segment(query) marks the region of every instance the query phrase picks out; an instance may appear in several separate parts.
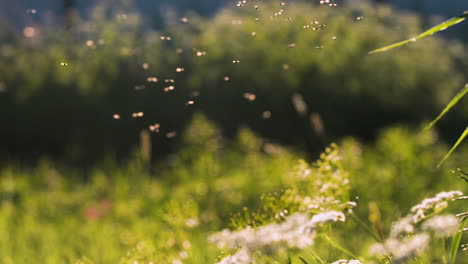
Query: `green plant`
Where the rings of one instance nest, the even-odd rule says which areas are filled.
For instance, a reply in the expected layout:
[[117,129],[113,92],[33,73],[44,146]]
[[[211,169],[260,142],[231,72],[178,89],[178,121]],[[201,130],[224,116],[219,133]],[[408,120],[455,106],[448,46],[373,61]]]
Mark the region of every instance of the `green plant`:
[[[432,35],[445,29],[461,22],[468,17],[468,11],[465,11],[462,15],[452,18],[440,24],[435,26],[415,37],[410,39],[406,40],[387,46],[369,52],[369,54],[372,54],[389,50],[394,48],[399,47],[418,40],[427,36]],[[468,92],[468,83],[461,90],[447,105],[442,111],[430,124],[426,126],[426,129],[433,127],[441,118],[463,98]],[[461,239],[462,233],[460,232],[465,231],[464,227],[466,224],[467,220],[465,217],[460,224],[460,228],[456,234],[453,238],[452,242],[450,258],[450,263],[455,263],[456,258]],[[452,147],[437,165],[439,167],[446,161],[453,152],[462,142],[468,135],[468,126],[463,132],[455,143]],[[458,172],[461,178],[466,180],[466,176],[463,172],[459,170]],[[463,215],[467,213],[463,213],[459,215]]]
[[[405,45],[436,33],[442,31],[463,21],[468,17],[468,11],[465,11],[462,15],[452,18],[442,23],[435,26],[415,37],[390,45],[377,49],[370,51],[369,54],[372,54],[382,52]],[[468,83],[461,90],[447,105],[443,110],[426,128],[426,129],[430,128],[436,124],[457,102],[468,92]],[[444,162],[461,143],[468,135],[468,126],[461,135],[457,141],[450,150],[443,158],[439,163],[438,167]]]

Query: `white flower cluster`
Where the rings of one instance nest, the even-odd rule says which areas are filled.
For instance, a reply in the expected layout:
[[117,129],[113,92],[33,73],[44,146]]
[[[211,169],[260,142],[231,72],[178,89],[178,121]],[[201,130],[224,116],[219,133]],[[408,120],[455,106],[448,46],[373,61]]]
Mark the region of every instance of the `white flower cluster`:
[[434,235],[438,237],[449,237],[455,234],[457,230],[459,222],[459,220],[456,216],[452,215],[442,215],[440,216],[435,216],[429,219],[423,223],[422,228],[423,230],[430,231],[434,232]]
[[242,249],[237,252],[237,253],[226,257],[221,260],[218,264],[247,264],[251,262],[251,258],[250,255],[247,250],[243,249]]
[[410,214],[403,218],[402,218],[396,222],[393,223],[391,229],[390,233],[390,237],[394,238],[398,238],[402,235],[404,235],[411,234],[415,232],[415,228],[413,225],[413,216],[414,215]]
[[430,242],[430,237],[427,233],[422,233],[411,237],[407,237],[402,239],[392,238],[387,239],[384,243],[380,244],[376,244],[372,246],[370,250],[371,254],[382,256],[386,255],[388,256],[392,256],[392,263],[402,263],[423,253],[427,248]]
[[333,264],[363,264],[358,260],[339,260],[332,263]]
[[[393,263],[400,263],[420,255],[427,249],[431,239],[429,232],[433,233],[437,237],[447,237],[452,236],[456,232],[459,222],[456,216],[452,215],[435,216],[431,218],[427,219],[426,213],[438,212],[447,206],[447,201],[454,199],[463,195],[460,191],[451,191],[449,192],[441,192],[434,197],[425,199],[419,204],[412,208],[411,212],[416,214],[409,214],[392,225],[389,238],[382,243],[374,244],[370,250],[372,254],[382,256],[391,256]],[[425,221],[421,226],[415,224]]]
[[434,197],[425,199],[419,204],[414,206],[411,210],[411,212],[415,213],[413,220],[416,224],[417,223],[425,219],[427,211],[442,209],[448,206],[447,201],[461,196],[464,194],[459,191],[451,191],[449,192],[442,192],[438,194]]
[[315,215],[311,219],[307,214],[299,213],[294,214],[287,218],[285,222],[278,224],[274,223],[259,227],[258,229],[248,228],[237,231],[224,230],[209,237],[209,240],[221,248],[228,247],[232,249],[241,248],[239,252],[227,257],[218,263],[226,264],[229,263],[235,264],[249,263],[252,253],[259,251],[266,252],[274,252],[285,247],[290,248],[305,248],[313,245],[317,227],[330,222],[345,221],[345,214],[335,211],[329,211],[327,212]]
[[295,201],[303,205],[302,209],[306,211],[311,210],[316,210],[323,211],[330,207],[337,208],[345,210],[346,209],[351,210],[358,205],[353,201],[343,202],[333,197],[329,196],[320,196],[310,197],[308,196],[302,197],[298,195],[295,197]]

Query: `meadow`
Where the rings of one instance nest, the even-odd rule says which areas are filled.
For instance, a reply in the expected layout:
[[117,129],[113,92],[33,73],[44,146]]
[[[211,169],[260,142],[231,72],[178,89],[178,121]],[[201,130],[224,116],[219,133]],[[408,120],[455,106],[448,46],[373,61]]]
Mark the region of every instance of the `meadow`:
[[[131,1],[103,0],[70,30],[41,25],[27,26],[19,33],[5,25],[0,31],[0,140],[0,264],[115,264],[208,264],[280,263],[285,264],[356,264],[425,263],[464,264],[468,258],[467,217],[468,170],[466,166],[468,147],[462,144],[439,166],[465,127],[468,105],[462,101],[435,126],[424,128],[444,107],[468,79],[466,44],[458,40],[436,36],[382,54],[368,55],[369,51],[421,32],[429,22],[414,14],[398,12],[389,6],[359,1],[341,4],[334,1],[306,2],[240,1],[210,17],[166,11],[158,29],[149,28],[144,17],[132,8]],[[30,16],[42,15],[28,8]],[[457,101],[468,91],[465,85]]]
[[[146,163],[137,150],[133,158],[123,165],[109,159],[94,169],[86,171],[59,166],[45,159],[29,169],[12,165],[1,170],[0,245],[0,263],[7,263],[186,263],[248,263],[241,259],[221,260],[227,256],[251,247],[248,259],[255,259],[255,263],[329,263],[342,259],[358,259],[363,263],[388,263],[393,258],[396,263],[449,263],[452,238],[460,221],[453,215],[467,209],[465,201],[450,201],[460,194],[444,199],[451,204],[427,209],[429,219],[413,224],[412,219],[405,224],[414,227],[402,230],[395,236],[395,222],[409,217],[412,206],[440,192],[456,190],[467,193],[468,185],[450,171],[456,164],[463,162],[468,154],[466,148],[459,151],[439,170],[434,165],[449,148],[431,132],[420,133],[419,129],[393,127],[382,132],[375,144],[365,145],[350,137],[326,149],[319,160],[310,164],[301,159],[301,153],[268,142],[246,129],[241,130],[234,140],[224,139],[216,126],[201,115],[197,115],[183,135],[185,146],[168,161],[155,164]],[[283,230],[279,226],[294,215],[320,215],[331,211],[343,218],[328,220],[310,230],[310,234],[293,233],[295,226]],[[376,244],[394,238],[404,244],[421,235],[429,236],[414,249],[408,248],[376,256],[370,250]],[[456,223],[442,219],[434,231],[423,224],[437,217],[429,213],[453,217]],[[242,234],[246,228],[264,229],[264,235]],[[460,252],[456,263],[464,263],[465,256]],[[300,244],[301,238],[310,240]]]

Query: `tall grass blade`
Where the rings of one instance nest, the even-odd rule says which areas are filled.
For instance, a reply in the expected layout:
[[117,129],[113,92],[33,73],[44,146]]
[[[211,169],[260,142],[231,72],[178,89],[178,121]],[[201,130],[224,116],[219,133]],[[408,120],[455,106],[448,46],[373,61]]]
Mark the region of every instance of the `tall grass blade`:
[[467,182],[468,182],[468,173],[464,171],[459,168],[455,171],[455,172],[458,177],[459,177],[463,180]]
[[373,54],[375,53],[382,52],[398,47],[405,45],[411,42],[413,42],[422,38],[444,30],[447,28],[452,26],[463,21],[464,20],[468,17],[468,11],[465,11],[462,15],[454,17],[442,23],[435,26],[415,37],[396,43],[377,49],[370,51],[369,54]]
[[464,95],[466,95],[468,92],[468,82],[457,95],[452,99],[438,116],[428,125],[423,129],[428,129],[432,127],[456,104],[458,103],[458,101],[462,99]]
[[379,235],[370,228],[360,219],[354,214],[354,213],[350,214],[350,215],[355,222],[367,232],[378,242],[382,242],[384,240]]
[[459,230],[454,236],[452,240],[451,251],[450,260],[450,264],[455,264],[456,258],[460,245],[461,239],[463,234],[464,233],[460,231],[464,229],[464,228],[468,222],[468,218],[466,218],[460,223],[458,231]]
[[321,236],[333,247],[339,250],[349,256],[353,258],[353,259],[357,259],[357,257],[352,253],[348,250],[343,247],[333,240],[328,236],[324,234],[324,235]]
[[468,126],[463,133],[459,138],[457,141],[450,150],[444,157],[440,163],[439,163],[437,167],[440,167],[445,161],[452,153],[461,143],[468,135]]
[[305,264],[309,264],[308,263],[305,259],[300,256],[299,255],[299,259]]
[[[309,251],[310,253],[317,262],[321,264],[326,264],[325,261],[320,258],[314,251],[310,249]],[[303,259],[300,257],[299,257],[299,258]],[[304,260],[303,261],[304,263]]]

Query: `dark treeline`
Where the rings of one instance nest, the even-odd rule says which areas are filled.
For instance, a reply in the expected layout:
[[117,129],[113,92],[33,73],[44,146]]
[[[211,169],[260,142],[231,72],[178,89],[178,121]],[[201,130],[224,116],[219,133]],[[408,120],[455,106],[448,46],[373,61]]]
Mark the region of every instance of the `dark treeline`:
[[[154,156],[161,157],[176,150],[180,142],[178,137],[195,112],[201,112],[217,123],[229,138],[241,127],[247,126],[270,140],[295,146],[312,154],[319,152],[327,144],[343,136],[352,135],[371,140],[381,128],[397,122],[417,126],[435,116],[455,93],[463,86],[467,78],[467,60],[462,43],[434,38],[386,54],[367,56],[368,50],[405,38],[422,30],[423,23],[417,16],[399,13],[386,6],[371,6],[362,2],[342,8],[306,3],[280,5],[276,2],[250,1],[243,7],[228,7],[211,18],[202,18],[192,13],[181,15],[167,13],[164,27],[155,31],[149,30],[144,17],[123,2],[122,6],[104,2],[95,6],[88,19],[77,20],[73,26],[61,29],[36,26],[27,27],[19,34],[3,26],[0,33],[0,154],[3,160],[35,160],[45,155],[68,162],[91,163],[107,155],[114,155],[119,159],[129,157],[140,141],[140,131],[150,131]],[[447,140],[455,137],[460,125],[468,116],[466,104],[459,107],[440,125]]]

